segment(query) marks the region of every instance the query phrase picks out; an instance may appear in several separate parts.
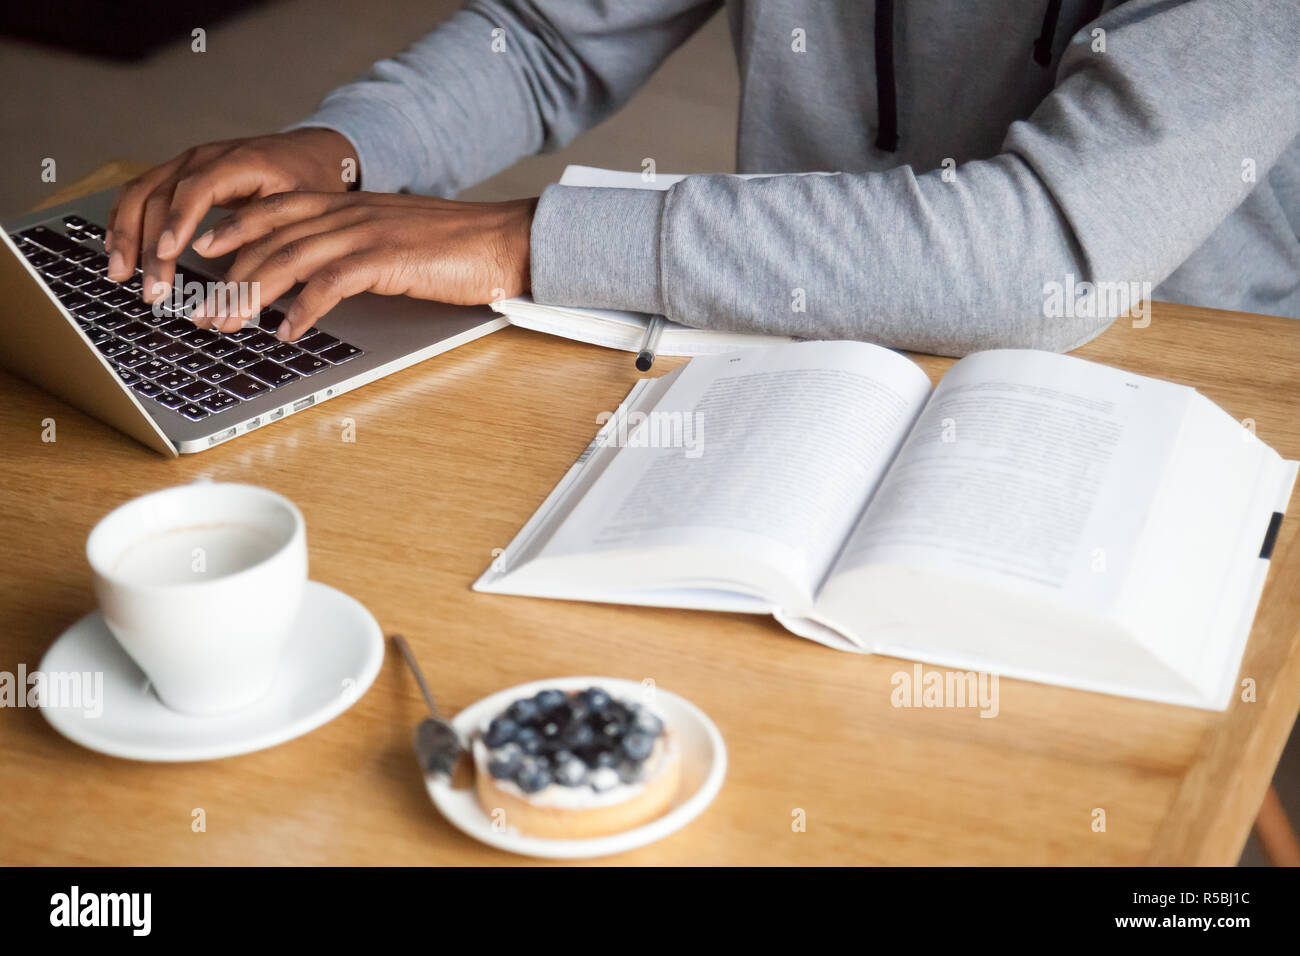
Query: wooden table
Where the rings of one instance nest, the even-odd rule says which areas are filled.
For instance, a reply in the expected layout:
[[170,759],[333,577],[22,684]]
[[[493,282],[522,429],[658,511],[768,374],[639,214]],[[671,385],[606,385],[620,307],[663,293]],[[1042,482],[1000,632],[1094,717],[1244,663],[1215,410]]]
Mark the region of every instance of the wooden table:
[[[34,669],[56,635],[93,607],[83,540],[99,516],[136,495],[203,476],[263,484],[296,500],[308,521],[312,576],[362,600],[387,631],[407,634],[449,713],[505,686],[548,676],[586,673],[655,681],[699,704],[717,722],[731,751],[729,777],[714,804],[689,827],[655,845],[613,859],[622,863],[931,863],[1235,863],[1300,705],[1300,504],[1292,502],[1242,669],[1257,682],[1257,699],[1220,714],[1005,680],[996,720],[962,709],[894,709],[890,676],[910,662],[835,652],[789,635],[772,621],[753,617],[577,604],[472,593],[469,585],[528,518],[637,378],[630,356],[508,329],[206,453],[169,461],[12,377],[0,373],[0,535],[6,543],[0,580],[0,670]],[[0,711],[0,861],[11,864],[470,864],[520,861],[462,835],[434,813],[409,749],[411,728],[425,713],[415,683],[391,648],[375,685],[349,712],[307,736],[259,753],[207,763],[159,765],[103,757],[64,740],[31,708]],[[1120,322],[1077,354],[1201,389],[1286,456],[1300,459],[1300,321],[1157,304],[1148,329]],[[131,170],[117,165],[80,188],[104,188]],[[919,361],[935,379],[951,362],[926,356]],[[57,418],[57,443],[40,441],[45,417]],[[206,833],[191,832],[193,809],[206,811]],[[1106,832],[1093,832],[1093,809],[1106,810]],[[342,441],[344,418],[355,421],[355,443]],[[806,832],[791,828],[795,809],[806,812]]]

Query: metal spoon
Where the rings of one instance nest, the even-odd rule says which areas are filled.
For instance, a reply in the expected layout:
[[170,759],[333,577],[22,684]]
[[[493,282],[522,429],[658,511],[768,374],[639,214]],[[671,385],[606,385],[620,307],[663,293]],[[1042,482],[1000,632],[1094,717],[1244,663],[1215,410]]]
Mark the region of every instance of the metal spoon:
[[428,706],[431,716],[422,720],[415,729],[413,740],[414,748],[421,767],[425,772],[450,778],[464,749],[458,734],[451,725],[440,717],[436,704],[414,655],[403,636],[394,633],[392,640],[398,647],[414,675]]

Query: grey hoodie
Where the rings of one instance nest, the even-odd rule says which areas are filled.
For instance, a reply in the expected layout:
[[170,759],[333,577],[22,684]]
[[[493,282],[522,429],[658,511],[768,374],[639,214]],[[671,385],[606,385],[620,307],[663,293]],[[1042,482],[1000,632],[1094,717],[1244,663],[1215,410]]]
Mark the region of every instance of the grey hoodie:
[[[652,311],[689,325],[823,338],[853,338],[950,356],[993,347],[1073,348],[1098,334],[1131,302],[1121,292],[1221,308],[1300,317],[1300,0],[875,0],[728,0],[741,84],[737,172],[835,171],[833,176],[691,176],[665,192],[551,186],[541,197],[532,231],[532,293],[539,302]],[[477,0],[404,52],[330,94],[303,126],[328,126],[349,137],[358,151],[363,189],[452,195],[531,153],[557,149],[619,108],[667,56],[720,7],[718,0]]]

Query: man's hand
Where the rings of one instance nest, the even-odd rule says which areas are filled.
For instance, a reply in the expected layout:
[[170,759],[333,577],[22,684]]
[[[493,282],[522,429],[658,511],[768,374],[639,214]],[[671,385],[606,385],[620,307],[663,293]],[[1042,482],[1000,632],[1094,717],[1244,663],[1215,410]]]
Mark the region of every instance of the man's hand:
[[250,198],[304,189],[316,192],[345,192],[352,183],[345,180],[345,169],[356,171],[357,156],[347,138],[327,128],[306,128],[278,134],[197,146],[135,178],[121,189],[107,223],[106,247],[110,254],[108,277],[118,282],[129,279],[138,262],[144,273],[143,296],[150,303],[168,292],[174,277],[176,258],[190,240],[198,224],[212,206],[233,205]]
[[[197,253],[210,258],[240,249],[226,280],[257,283],[258,302],[269,303],[299,283],[305,283],[276,334],[283,340],[297,339],[343,298],[368,291],[386,295],[401,295],[471,306],[529,291],[529,240],[536,198],[497,203],[466,203],[421,196],[381,193],[284,192],[251,202],[225,219],[193,244]],[[202,306],[191,315],[199,326],[235,332],[252,313],[211,317]]]

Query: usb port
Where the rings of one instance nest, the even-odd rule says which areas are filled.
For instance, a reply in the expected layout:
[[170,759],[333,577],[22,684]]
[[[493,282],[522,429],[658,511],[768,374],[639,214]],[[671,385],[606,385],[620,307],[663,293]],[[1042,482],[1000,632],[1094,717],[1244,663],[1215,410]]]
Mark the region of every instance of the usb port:
[[214,435],[209,438],[209,447],[228,439],[234,437],[237,432],[237,427],[232,427],[221,433]]
[[314,404],[315,399],[314,396],[309,396],[294,403],[291,409],[295,412],[300,411]]
[[265,418],[267,422],[270,422],[278,419],[283,416],[283,409],[276,409],[276,410],[266,413]]

